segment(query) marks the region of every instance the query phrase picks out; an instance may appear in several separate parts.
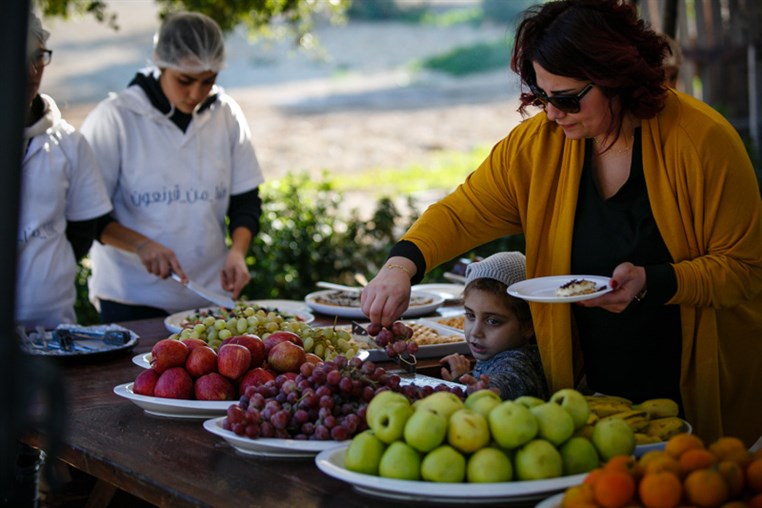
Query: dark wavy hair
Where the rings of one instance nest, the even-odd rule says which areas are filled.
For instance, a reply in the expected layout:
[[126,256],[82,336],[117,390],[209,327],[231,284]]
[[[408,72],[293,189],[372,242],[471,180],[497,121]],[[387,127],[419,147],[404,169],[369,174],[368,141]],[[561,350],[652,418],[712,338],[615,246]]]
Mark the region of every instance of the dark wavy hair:
[[[524,84],[537,84],[533,65],[535,61],[550,73],[593,83],[609,98],[619,97],[623,108],[618,118],[612,118],[611,130],[617,130],[625,113],[629,111],[639,118],[651,118],[663,108],[665,97],[663,58],[670,53],[667,40],[652,30],[643,20],[639,19],[635,7],[621,0],[557,0],[527,8],[517,30],[510,68],[518,74]],[[518,111],[524,115],[528,106],[542,106],[537,97],[530,92],[523,92],[520,98],[521,104]]]

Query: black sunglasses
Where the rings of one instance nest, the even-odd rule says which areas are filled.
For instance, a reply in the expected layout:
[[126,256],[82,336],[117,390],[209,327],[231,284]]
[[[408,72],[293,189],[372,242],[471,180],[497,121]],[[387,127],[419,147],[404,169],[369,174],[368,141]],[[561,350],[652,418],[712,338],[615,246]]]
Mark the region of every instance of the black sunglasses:
[[560,94],[549,96],[540,88],[535,85],[529,84],[530,89],[540,103],[545,107],[549,103],[558,109],[566,113],[578,113],[580,110],[580,102],[585,95],[594,87],[593,83],[589,83],[578,94]]

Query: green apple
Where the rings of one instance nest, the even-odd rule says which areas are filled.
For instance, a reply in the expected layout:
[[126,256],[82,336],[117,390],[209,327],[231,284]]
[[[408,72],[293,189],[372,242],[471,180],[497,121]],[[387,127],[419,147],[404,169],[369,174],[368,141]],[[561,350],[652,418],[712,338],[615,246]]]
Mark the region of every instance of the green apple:
[[586,399],[579,391],[569,388],[559,390],[552,395],[550,401],[558,404],[570,414],[574,423],[574,428],[578,429],[586,424],[590,414],[590,410]]
[[406,422],[403,434],[405,442],[419,451],[424,452],[429,452],[443,443],[447,433],[447,420],[439,414],[428,408],[423,408],[415,411]]
[[445,444],[438,447],[426,454],[421,463],[421,476],[423,480],[435,482],[449,482],[458,483],[463,481],[465,477],[466,461],[465,457],[453,447]]
[[464,407],[463,401],[456,395],[448,391],[439,391],[431,394],[415,402],[412,407],[416,410],[428,408],[448,419],[456,411]]
[[381,458],[378,470],[379,476],[387,478],[406,480],[420,480],[421,456],[419,452],[409,445],[402,441],[395,441],[389,445]]
[[462,408],[451,415],[448,423],[447,432],[447,439],[449,444],[463,453],[472,453],[488,445],[491,439],[488,421],[482,414],[467,408]]
[[377,438],[372,430],[366,430],[354,436],[345,453],[344,466],[351,471],[372,475],[378,475],[379,469],[379,464],[387,446]]
[[526,395],[514,399],[514,402],[521,404],[529,408],[546,403],[543,399],[537,397]]
[[466,468],[466,478],[469,483],[482,483],[505,482],[511,481],[513,476],[513,468],[510,460],[506,453],[497,448],[491,447],[485,447],[472,454],[468,460]]
[[368,424],[382,442],[389,444],[395,441],[402,439],[405,426],[408,420],[413,413],[413,410],[410,404],[392,403],[376,408],[372,418]]
[[548,441],[543,439],[536,439],[527,443],[517,450],[514,458],[514,462],[516,479],[523,481],[546,479],[560,477],[563,472],[563,467],[561,455],[554,445]]
[[377,408],[379,408],[388,404],[398,403],[410,405],[410,401],[403,394],[389,390],[384,390],[384,391],[377,393],[370,401],[366,410],[366,422],[370,422]]
[[505,449],[512,449],[522,445],[535,437],[538,431],[538,421],[527,407],[513,401],[504,401],[493,409],[488,416],[488,421],[492,437],[499,446]]
[[550,401],[531,408],[530,410],[537,420],[538,426],[538,437],[546,440],[550,442],[555,446],[559,446],[573,435],[575,429],[573,420],[570,414],[557,403]]
[[561,455],[563,467],[563,472],[564,476],[586,473],[598,467],[599,461],[598,454],[595,447],[591,441],[584,437],[571,437],[558,449]]
[[634,451],[636,445],[634,433],[632,429],[624,420],[613,418],[600,420],[594,424],[592,435],[592,441],[601,459],[606,461],[617,455],[631,455]]
[[486,418],[491,410],[502,402],[502,400],[498,394],[489,389],[482,389],[468,395],[464,403],[465,407],[480,413]]

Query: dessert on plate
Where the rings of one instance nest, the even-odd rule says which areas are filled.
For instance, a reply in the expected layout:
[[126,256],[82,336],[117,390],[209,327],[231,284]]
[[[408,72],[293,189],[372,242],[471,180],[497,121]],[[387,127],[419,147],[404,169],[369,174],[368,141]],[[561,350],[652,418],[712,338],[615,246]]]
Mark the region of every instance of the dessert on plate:
[[565,297],[574,296],[593,293],[599,290],[595,282],[585,279],[577,279],[575,278],[565,283],[555,290],[556,296]]

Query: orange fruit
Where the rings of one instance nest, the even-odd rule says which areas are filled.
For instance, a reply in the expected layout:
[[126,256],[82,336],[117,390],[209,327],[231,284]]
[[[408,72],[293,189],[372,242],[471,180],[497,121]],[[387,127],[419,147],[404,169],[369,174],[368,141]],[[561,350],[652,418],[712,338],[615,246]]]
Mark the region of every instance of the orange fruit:
[[730,460],[744,464],[748,461],[750,455],[744,443],[741,439],[735,437],[725,436],[726,437],[721,437],[709,445],[708,450],[714,454],[720,461],[725,460]]
[[582,483],[568,488],[565,492],[561,504],[563,508],[584,508],[593,506],[597,506],[595,504],[592,486],[589,484]]
[[647,508],[672,508],[677,506],[682,498],[683,488],[679,477],[673,473],[668,471],[660,471],[653,473],[644,475],[640,482],[638,489],[641,503]]
[[762,493],[762,458],[757,458],[748,465],[746,469],[746,476],[748,485],[754,493]]
[[583,483],[592,485],[602,473],[603,472],[603,468],[599,467],[599,468],[594,469],[588,473],[586,477],[583,479]]
[[660,455],[656,455],[650,458],[642,468],[644,473],[645,474],[663,471],[669,471],[680,477],[684,476],[682,468],[677,459],[665,452]]
[[730,497],[733,498],[739,497],[743,492],[746,482],[744,469],[742,465],[732,460],[722,460],[715,466],[717,470],[723,477],[728,485]]
[[635,481],[631,475],[625,472],[616,470],[604,470],[592,485],[594,496],[596,503],[605,508],[618,508],[623,507],[631,503],[635,493]]
[[760,493],[750,498],[748,503],[749,507],[750,508],[762,508],[762,493]]
[[603,469],[606,471],[621,471],[629,474],[634,477],[638,477],[642,474],[642,469],[637,460],[633,456],[625,455],[620,455],[611,458],[604,464]]
[[664,450],[670,455],[678,459],[686,450],[699,448],[700,449],[706,448],[702,439],[693,434],[681,433],[670,438],[665,445]]
[[685,474],[695,470],[708,468],[717,462],[717,457],[707,449],[697,448],[693,448],[685,451],[678,459],[679,464]]
[[729,497],[729,489],[725,480],[718,471],[711,469],[698,469],[688,474],[684,481],[684,489],[688,502],[693,506],[704,508],[716,507],[725,502]]

